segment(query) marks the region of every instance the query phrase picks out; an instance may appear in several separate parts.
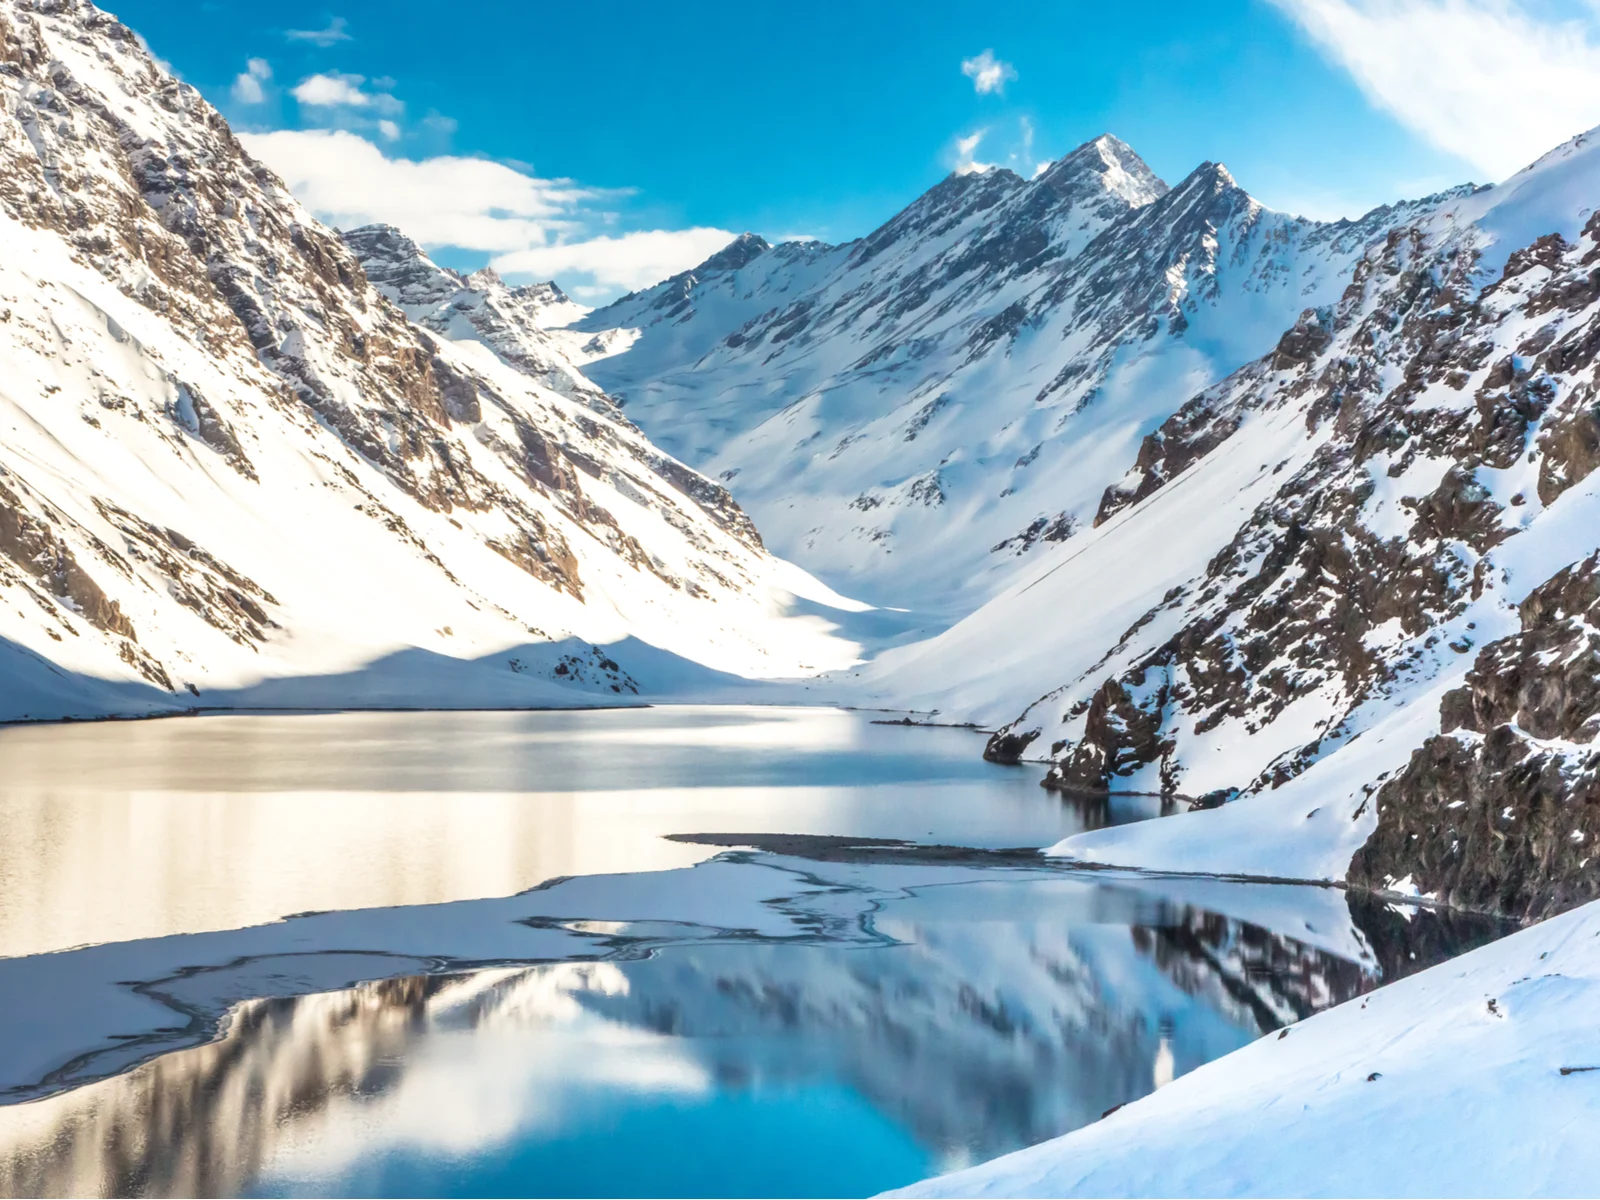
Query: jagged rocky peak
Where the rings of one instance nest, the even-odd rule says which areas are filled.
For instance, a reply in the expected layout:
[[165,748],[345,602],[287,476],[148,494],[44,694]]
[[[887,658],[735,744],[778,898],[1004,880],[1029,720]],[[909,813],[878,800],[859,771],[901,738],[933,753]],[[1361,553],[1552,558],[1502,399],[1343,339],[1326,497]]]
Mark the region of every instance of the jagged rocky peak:
[[370,282],[387,298],[400,306],[411,320],[433,332],[456,341],[476,341],[488,346],[502,361],[566,397],[609,413],[613,407],[601,390],[590,383],[565,348],[545,328],[563,324],[583,312],[553,282],[511,287],[489,266],[465,276],[435,263],[415,241],[391,225],[375,224],[344,232],[341,236],[360,261]]
[[943,235],[974,215],[994,208],[1002,199],[1027,185],[1014,173],[1004,168],[985,171],[953,172],[858,243],[852,258],[854,267],[864,265],[897,243],[930,239]]
[[580,309],[553,280],[525,285],[510,285],[489,265],[465,275],[435,262],[418,243],[394,226],[378,223],[340,232],[343,240],[360,261],[369,281],[391,300],[405,308],[415,319],[417,309],[429,309],[465,294],[492,296],[521,307],[527,315],[559,307]]
[[1168,212],[1184,212],[1192,210],[1209,214],[1221,207],[1229,211],[1248,206],[1261,207],[1237,182],[1225,165],[1207,160],[1198,166],[1164,196]]
[[1093,182],[1108,192],[1121,197],[1136,207],[1145,205],[1165,194],[1170,189],[1131,147],[1111,134],[1103,134],[1080,146],[1052,164],[1035,179],[1034,186],[1051,190],[1064,198],[1076,198],[1086,183]]
[[771,249],[771,244],[757,234],[745,232],[695,267],[691,273],[698,276],[715,272],[738,270],[760,255]]
[[342,232],[341,236],[360,261],[369,281],[391,300],[405,307],[437,304],[452,296],[467,284],[458,273],[433,262],[415,241],[393,226],[385,224],[373,224]]
[[[513,286],[511,289],[522,301],[542,307],[571,306],[577,304],[553,279],[524,285]],[[483,270],[498,279],[490,267]]]
[[954,264],[963,270],[979,264],[1029,271],[1050,260],[1068,257],[1083,249],[1093,238],[1133,211],[1147,206],[1167,193],[1168,187],[1127,144],[1106,133],[1081,145],[1029,182],[1007,168],[953,172],[861,242],[852,262],[861,267],[894,246],[927,243],[970,226],[978,248],[976,254],[959,254]]
[[523,284],[507,283],[492,266],[485,266],[465,276],[464,283],[468,290],[500,298],[504,302],[515,306],[539,327],[548,328],[566,324],[589,310],[572,300],[553,280]]

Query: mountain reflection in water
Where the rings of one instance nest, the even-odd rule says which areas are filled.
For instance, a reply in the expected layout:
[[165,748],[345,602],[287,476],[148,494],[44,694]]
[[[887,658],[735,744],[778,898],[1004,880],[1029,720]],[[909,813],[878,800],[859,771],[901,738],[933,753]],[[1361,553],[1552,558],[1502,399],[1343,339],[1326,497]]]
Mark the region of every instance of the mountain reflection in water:
[[[615,924],[619,958],[391,979],[334,992],[238,1004],[217,1041],[162,1056],[123,1075],[0,1111],[0,1192],[7,1194],[231,1195],[236,1194],[865,1194],[1021,1147],[1076,1128],[1247,1041],[1494,935],[1482,922],[1355,904],[1345,955],[1120,882],[1050,879],[996,871],[994,880],[913,892],[860,916],[870,941],[722,938],[628,954],[629,925]],[[1325,915],[1329,893],[1280,887],[1290,909],[1301,892]]]

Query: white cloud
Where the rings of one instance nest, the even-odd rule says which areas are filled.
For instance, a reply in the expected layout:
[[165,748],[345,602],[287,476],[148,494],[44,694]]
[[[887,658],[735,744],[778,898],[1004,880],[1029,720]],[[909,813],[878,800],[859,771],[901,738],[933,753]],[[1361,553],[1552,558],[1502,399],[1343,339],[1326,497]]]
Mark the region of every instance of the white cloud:
[[340,75],[319,73],[306,78],[291,91],[300,104],[317,107],[366,107],[372,103],[372,97],[361,91],[359,86],[365,81],[361,75]]
[[397,123],[391,120],[383,119],[378,122],[378,129],[380,133],[386,140],[393,141],[398,140],[401,135],[401,131]]
[[553,235],[573,228],[572,214],[580,202],[594,195],[567,182],[539,179],[490,160],[451,156],[437,157],[420,162],[387,157],[375,144],[347,130],[282,131],[239,134],[247,150],[277,172],[297,198],[323,220],[345,228],[381,221],[395,225],[421,243],[501,254],[543,244]]
[[973,80],[976,94],[1002,94],[1006,83],[1017,79],[1017,72],[1011,64],[995,58],[992,50],[986,48],[981,54],[964,60],[961,65],[962,74]]
[[271,66],[266,60],[258,58],[250,58],[247,64],[247,70],[236,77],[231,88],[231,94],[234,101],[242,105],[254,105],[262,103],[266,99],[262,83],[272,78]]
[[287,40],[306,42],[325,49],[337,43],[353,40],[347,29],[348,23],[345,18],[336,16],[331,18],[329,25],[319,30],[287,30],[284,35]]
[[417,161],[387,157],[375,144],[348,130],[283,131],[239,134],[247,150],[279,174],[296,197],[321,219],[344,229],[380,221],[395,225],[426,247],[453,247],[490,254],[502,275],[581,278],[572,290],[588,299],[648,286],[698,263],[731,241],[735,234],[721,229],[650,230],[590,237],[583,230],[613,216],[592,207],[609,195],[562,180],[543,179],[486,159],[446,156]]
[[736,235],[729,231],[706,226],[687,229],[639,231],[524,249],[495,257],[492,264],[502,274],[528,275],[543,278],[577,275],[591,277],[599,290],[613,289],[640,290],[698,264],[733,240]]
[[956,158],[953,169],[958,174],[980,173],[992,169],[993,164],[976,161],[974,157],[975,151],[988,132],[987,128],[982,128],[968,136],[957,139],[955,144]]
[[1592,27],[1582,22],[1541,18],[1514,0],[1274,0],[1327,55],[1348,71],[1368,97],[1437,147],[1461,157],[1495,179],[1504,178],[1547,150],[1600,122],[1600,51]]

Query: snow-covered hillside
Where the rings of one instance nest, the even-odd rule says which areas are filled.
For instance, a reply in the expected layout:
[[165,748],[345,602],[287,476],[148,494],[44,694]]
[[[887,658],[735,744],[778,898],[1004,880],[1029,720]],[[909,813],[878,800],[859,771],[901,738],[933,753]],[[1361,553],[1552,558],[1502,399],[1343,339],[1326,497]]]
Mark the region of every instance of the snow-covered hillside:
[[1593,1003],[1600,980],[1600,906],[1590,905],[1318,1015],[1211,1063],[1071,1134],[895,1194],[910,1196],[1570,1196],[1590,1194],[1600,1170],[1600,1146],[1591,1134],[1600,1112],[1600,1061],[1594,1042]]
[[482,276],[417,297],[400,285],[398,308],[370,284],[354,254],[243,151],[217,112],[153,60],[133,33],[88,3],[0,2],[0,690],[0,718],[172,710],[199,704],[527,705],[624,698],[669,682],[675,655],[715,670],[759,677],[806,673],[851,662],[855,647],[799,608],[844,601],[765,551],[753,525],[722,488],[662,453],[624,420],[564,353],[519,326],[570,301]]
[[571,300],[552,282],[515,287],[508,286],[490,267],[464,276],[434,263],[414,241],[390,225],[370,225],[340,234],[359,261],[369,281],[413,321],[451,340],[478,343],[488,347],[503,362],[567,398],[580,400],[615,419],[618,411],[605,394],[585,377],[564,343],[547,331],[551,327],[569,324],[589,311]]
[[1233,803],[1138,831],[1103,831],[1069,841],[1062,853],[1150,867],[1342,878],[1358,847],[1356,880],[1520,915],[1548,912],[1594,896],[1597,695],[1594,558],[1600,539],[1600,418],[1596,409],[1595,353],[1600,344],[1600,228],[1591,211],[1600,190],[1600,144],[1585,134],[1496,188],[1462,196],[1389,233],[1365,252],[1337,304],[1290,327],[1272,352],[1195,398],[1145,442],[1129,474],[1105,494],[1100,525],[1052,552],[1010,589],[938,638],[887,654],[861,674],[868,693],[1004,726],[988,752],[999,759],[1049,755],[1054,786],[1151,790]]
[[684,460],[726,482],[778,552],[873,601],[958,617],[1003,588],[1047,548],[1080,537],[1095,522],[1104,490],[1132,463],[1142,438],[1197,392],[1270,348],[1303,310],[1336,302],[1356,261],[1391,228],[1431,211],[1448,197],[1376,210],[1357,222],[1319,223],[1268,210],[1245,193],[1222,166],[1206,162],[1171,190],[1122,141],[1102,135],[1027,181],[1006,170],[951,175],[874,233],[842,246],[766,243],[747,234],[699,267],[579,319],[567,335],[591,343],[588,371],[647,433]]

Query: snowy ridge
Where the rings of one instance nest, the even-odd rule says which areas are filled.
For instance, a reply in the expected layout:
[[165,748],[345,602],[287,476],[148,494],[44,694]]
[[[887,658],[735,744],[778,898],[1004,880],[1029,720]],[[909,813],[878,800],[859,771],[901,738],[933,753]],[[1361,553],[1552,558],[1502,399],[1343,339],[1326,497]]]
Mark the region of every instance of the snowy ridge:
[[[671,686],[673,657],[749,677],[802,674],[851,661],[856,652],[819,617],[789,617],[801,601],[851,605],[765,552],[749,521],[720,487],[664,455],[628,425],[561,353],[501,316],[535,310],[554,297],[481,279],[449,296],[451,342],[413,323],[369,283],[354,255],[241,149],[216,111],[153,62],[134,34],[89,4],[8,0],[0,9],[0,637],[0,718],[176,710],[199,704],[537,705],[633,699],[648,665],[658,686]],[[596,649],[632,638],[639,655]]]
[[1267,350],[1304,309],[1336,301],[1360,255],[1391,228],[1445,203],[1447,197],[1382,208],[1355,222],[1317,223],[1264,209],[1219,165],[1206,163],[1171,190],[1124,143],[1107,135],[1085,144],[1030,182],[1004,170],[951,175],[870,236],[846,245],[740,243],[698,268],[586,316],[568,333],[625,336],[627,344],[585,368],[645,430],[686,461],[726,481],[778,551],[873,600],[957,617],[1006,587],[1031,558],[1092,525],[1104,490],[1133,459],[1141,439],[1201,389]]
[[465,276],[436,264],[406,234],[388,225],[372,225],[340,233],[373,285],[416,323],[451,340],[478,342],[489,347],[501,361],[568,399],[577,399],[615,418],[617,412],[601,390],[589,381],[561,343],[546,330],[548,326],[569,324],[589,311],[569,299],[553,282],[508,287],[490,267]]

